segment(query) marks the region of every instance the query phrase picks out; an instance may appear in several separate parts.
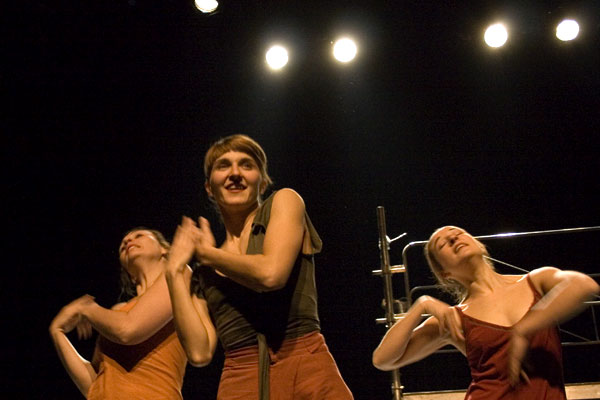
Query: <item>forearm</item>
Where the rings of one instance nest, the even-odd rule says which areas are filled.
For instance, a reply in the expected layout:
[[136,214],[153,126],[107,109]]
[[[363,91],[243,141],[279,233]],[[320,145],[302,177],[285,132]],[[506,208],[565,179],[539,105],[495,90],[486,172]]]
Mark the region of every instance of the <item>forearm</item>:
[[100,306],[94,302],[84,307],[81,312],[83,317],[87,319],[98,332],[110,340],[125,345],[132,345],[140,343],[148,339],[169,322],[172,318],[172,313],[167,284],[162,274],[143,295],[138,297],[137,301],[133,307],[127,311],[112,310]]
[[84,396],[86,396],[90,386],[96,378],[96,373],[90,362],[82,357],[76,350],[62,330],[55,328],[50,328],[50,334],[60,360],[72,380]]
[[216,345],[216,337],[207,310],[200,310],[195,307],[189,288],[188,280],[183,273],[171,272],[167,272],[166,276],[173,312],[173,317],[176,330],[180,341],[186,353],[188,360],[193,366],[203,366],[208,364],[212,359]]
[[275,290],[282,288],[285,284],[292,266],[289,260],[281,260],[274,256],[270,256],[262,254],[234,254],[218,248],[213,248],[206,254],[205,263],[234,281],[253,290],[260,292]]
[[515,333],[522,335],[527,337],[536,332],[549,326],[565,321],[581,312],[585,307],[585,301],[589,300],[593,295],[598,294],[599,288],[597,284],[590,278],[582,274],[574,274],[574,275],[562,281],[553,287],[525,316],[514,328]]
[[379,369],[386,370],[397,368],[401,359],[405,352],[415,328],[421,323],[422,319],[423,308],[422,301],[419,299],[407,313],[389,329],[380,343],[373,353],[372,360],[375,367]]

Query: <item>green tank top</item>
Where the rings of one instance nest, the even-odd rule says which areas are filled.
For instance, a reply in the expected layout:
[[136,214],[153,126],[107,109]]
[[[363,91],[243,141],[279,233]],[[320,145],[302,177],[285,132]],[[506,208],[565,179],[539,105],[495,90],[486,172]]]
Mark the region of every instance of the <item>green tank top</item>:
[[[195,268],[192,280],[192,289],[197,296],[205,299],[218,334],[219,339],[225,351],[258,344],[258,334],[263,335],[269,347],[277,350],[283,340],[298,337],[320,329],[317,307],[317,295],[315,281],[315,269],[313,255],[321,251],[322,242],[307,214],[305,214],[305,228],[310,238],[313,250],[312,254],[299,254],[285,287],[279,290],[261,293],[254,291],[218,274],[211,268],[200,266]],[[258,254],[262,252],[264,239],[270,216],[271,208],[275,192],[259,207],[253,222],[246,254]]]

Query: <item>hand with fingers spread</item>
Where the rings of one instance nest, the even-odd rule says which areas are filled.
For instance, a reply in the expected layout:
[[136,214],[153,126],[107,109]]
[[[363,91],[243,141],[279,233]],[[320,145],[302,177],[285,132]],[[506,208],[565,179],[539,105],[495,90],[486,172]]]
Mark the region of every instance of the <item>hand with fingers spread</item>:
[[216,241],[212,232],[209,221],[205,217],[200,217],[199,220],[198,229],[194,233],[195,249],[195,253],[198,260],[199,261],[204,264],[210,265],[210,261],[208,256],[210,251],[216,247]]
[[421,300],[423,303],[424,311],[437,319],[439,323],[439,330],[440,336],[449,335],[455,343],[462,342],[464,341],[464,337],[462,329],[462,326],[458,312],[454,307],[451,307],[447,304],[439,300],[429,296],[422,296]]
[[195,239],[198,235],[198,228],[192,219],[183,216],[181,224],[177,227],[169,253],[169,257],[167,265],[168,272],[172,274],[183,273],[187,264],[192,257],[195,249]]

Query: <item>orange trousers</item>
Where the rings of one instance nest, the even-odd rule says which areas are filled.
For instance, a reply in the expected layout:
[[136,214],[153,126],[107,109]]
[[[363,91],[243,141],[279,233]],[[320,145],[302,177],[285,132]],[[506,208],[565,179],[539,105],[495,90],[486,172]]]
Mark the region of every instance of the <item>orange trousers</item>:
[[[270,359],[269,377],[270,387],[270,400],[352,400],[353,396],[341,376],[333,358],[329,351],[322,334],[314,332],[301,337],[285,340],[279,350],[275,351],[269,349]],[[226,352],[223,370],[216,400],[258,400],[258,386],[259,378],[258,357],[258,346],[250,346]]]

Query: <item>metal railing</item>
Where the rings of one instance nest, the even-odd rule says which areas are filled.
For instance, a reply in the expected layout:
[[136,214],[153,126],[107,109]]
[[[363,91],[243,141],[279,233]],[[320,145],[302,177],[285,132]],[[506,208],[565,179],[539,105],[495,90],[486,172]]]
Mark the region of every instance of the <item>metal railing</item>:
[[[382,276],[384,285],[384,294],[383,305],[385,312],[385,317],[376,319],[377,324],[386,324],[387,330],[398,320],[402,318],[404,314],[413,303],[414,294],[420,291],[440,288],[440,285],[431,285],[410,287],[408,272],[408,250],[417,247],[422,247],[429,241],[414,241],[409,243],[402,249],[402,265],[391,265],[389,253],[391,243],[405,234],[393,239],[388,238],[386,230],[385,211],[380,205],[377,209],[377,216],[379,235],[379,245],[381,269],[372,271],[373,275]],[[600,226],[572,228],[523,232],[506,233],[478,236],[474,237],[481,241],[521,237],[526,237],[587,232],[600,230]],[[595,333],[595,339],[586,338],[565,330],[561,328],[562,332],[578,338],[580,342],[562,342],[562,346],[575,346],[583,344],[600,344],[600,333],[594,307],[600,305],[600,300],[593,300],[585,303],[591,305],[592,321]],[[392,276],[398,273],[402,273],[404,277],[404,292],[406,296],[405,302],[394,298]],[[400,370],[391,370],[391,387],[394,400],[401,400],[403,396],[403,387],[400,380]],[[510,264],[490,258],[492,260],[524,272],[528,271]],[[459,352],[454,349],[440,349],[435,353]],[[599,278],[600,274],[587,274],[592,277]],[[399,313],[394,309],[398,307]]]

